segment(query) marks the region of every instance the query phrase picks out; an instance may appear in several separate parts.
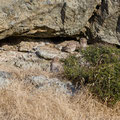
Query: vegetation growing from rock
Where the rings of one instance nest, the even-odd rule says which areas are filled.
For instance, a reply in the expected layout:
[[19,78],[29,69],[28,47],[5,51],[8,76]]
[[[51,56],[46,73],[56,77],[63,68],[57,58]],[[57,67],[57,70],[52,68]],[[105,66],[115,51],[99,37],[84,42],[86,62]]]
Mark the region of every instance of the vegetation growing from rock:
[[70,56],[63,61],[64,63],[64,73],[65,77],[71,81],[72,81],[73,84],[80,83],[86,78],[88,77],[88,75],[86,71],[87,71],[87,68],[86,67],[82,67],[79,62],[79,59],[76,57],[72,55]]
[[96,96],[101,100],[111,106],[115,104],[116,102],[120,101],[120,61],[119,63],[120,55],[120,50],[114,46],[99,44],[95,44],[97,45],[92,46],[94,45],[89,46],[86,50],[82,50],[81,52],[86,61],[90,63],[90,65],[88,66],[84,65],[86,66],[81,65],[79,61],[80,61],[81,58],[76,58],[78,57],[72,56],[68,57],[64,62],[64,70],[65,76],[75,84],[80,83],[84,80],[85,85],[86,85],[90,88],[89,90]]
[[93,66],[97,66],[101,64],[106,64],[119,62],[120,54],[120,50],[118,49],[114,46],[110,45],[96,44],[97,45],[92,45],[85,50],[82,50],[82,53],[86,60],[92,64]]

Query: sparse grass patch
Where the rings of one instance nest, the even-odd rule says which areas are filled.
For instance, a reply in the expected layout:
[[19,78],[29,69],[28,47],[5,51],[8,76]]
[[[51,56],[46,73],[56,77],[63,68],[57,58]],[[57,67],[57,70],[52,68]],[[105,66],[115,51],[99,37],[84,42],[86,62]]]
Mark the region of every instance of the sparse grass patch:
[[81,92],[72,98],[69,97],[64,94],[60,93],[55,93],[54,88],[43,90],[38,90],[34,89],[31,85],[25,86],[24,81],[22,82],[15,80],[11,85],[6,87],[7,88],[0,89],[0,120],[102,120],[119,120],[120,118],[120,109],[118,108],[113,110],[100,103],[99,103],[94,99],[92,99],[91,95],[87,89],[82,89]]

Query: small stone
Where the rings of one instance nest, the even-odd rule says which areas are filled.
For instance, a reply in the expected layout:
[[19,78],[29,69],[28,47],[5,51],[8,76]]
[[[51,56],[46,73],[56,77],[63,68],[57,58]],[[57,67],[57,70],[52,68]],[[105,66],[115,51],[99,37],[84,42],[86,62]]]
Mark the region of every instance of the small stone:
[[58,57],[56,57],[52,60],[50,68],[51,72],[56,73],[63,71],[63,68],[60,62]]
[[37,51],[35,52],[37,56],[41,58],[47,59],[51,60],[49,59],[54,59],[56,57],[60,58],[58,59],[65,58],[69,55],[65,53],[64,53],[53,48],[45,47],[39,47],[35,50]]
[[55,48],[61,51],[63,47],[64,46],[59,45],[55,45]]
[[4,87],[4,86],[9,84],[10,82],[10,80],[9,80],[11,76],[11,74],[7,72],[3,71],[0,71],[0,87]]
[[74,52],[76,49],[77,45],[74,43],[71,42],[69,43],[64,47],[63,46],[62,51],[64,51],[70,53]]

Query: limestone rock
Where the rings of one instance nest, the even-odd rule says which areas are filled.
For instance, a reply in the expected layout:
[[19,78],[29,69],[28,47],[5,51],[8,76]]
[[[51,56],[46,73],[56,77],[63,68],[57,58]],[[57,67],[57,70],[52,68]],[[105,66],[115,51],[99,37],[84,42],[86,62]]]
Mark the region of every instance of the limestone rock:
[[101,6],[96,14],[97,15],[94,15],[90,22],[91,23],[91,27],[90,28],[93,35],[95,37],[98,39],[102,39],[101,40],[109,43],[116,44],[120,45],[120,0],[103,0],[101,4]]
[[64,0],[0,0],[0,39],[2,39],[9,36],[24,36],[43,37],[49,37],[61,35],[64,36],[69,36],[77,34],[79,34],[81,30],[86,24],[88,20],[91,16],[94,10],[97,5],[102,0],[68,0],[70,1]]
[[17,54],[19,55],[14,58],[16,59],[13,59],[14,63],[13,65],[19,68],[27,70],[28,69],[38,69],[42,71],[48,71],[49,73],[50,69],[50,62],[46,60],[42,59],[41,59],[34,54],[36,53],[20,53],[22,54]]
[[63,37],[70,36],[76,36],[87,27],[88,34],[97,40],[99,39],[106,42],[120,45],[120,0],[4,0],[0,0],[0,39],[2,39],[11,36],[20,36],[41,37],[54,37],[59,36]]
[[48,59],[54,59],[56,57],[60,58],[58,59],[65,58],[69,55],[67,53],[59,51],[59,50],[53,48],[45,47],[37,47],[36,51],[36,55],[41,58]]
[[31,76],[27,78],[26,77],[26,82],[30,82],[34,85],[41,90],[41,89],[44,90],[45,90],[52,87],[54,89],[55,89],[56,92],[62,92],[68,95],[73,95],[75,92],[75,86],[71,84],[73,83],[69,82],[62,81],[57,78],[50,78],[46,76],[42,75],[38,75],[40,76]]
[[50,61],[44,60],[46,59],[41,59],[38,57],[37,57],[35,53],[23,52],[11,51],[7,52],[9,51],[2,51],[4,52],[0,52],[0,57],[1,57],[0,61],[0,65],[9,67],[12,68],[9,66],[16,67],[12,69],[18,68],[17,69],[27,70],[34,69],[38,69],[42,71],[46,71],[50,72]]

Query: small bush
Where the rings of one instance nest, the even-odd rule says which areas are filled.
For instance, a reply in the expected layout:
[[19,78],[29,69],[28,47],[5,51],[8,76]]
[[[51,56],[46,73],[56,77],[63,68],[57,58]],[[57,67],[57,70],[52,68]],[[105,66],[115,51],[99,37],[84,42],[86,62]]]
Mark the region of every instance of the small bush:
[[83,67],[85,68],[81,67],[81,66],[79,62],[79,58],[78,58],[74,56],[69,56],[68,58],[64,60],[64,73],[66,78],[73,82],[73,84],[80,83],[81,83],[83,79],[87,78],[88,76],[87,72],[84,71],[87,71],[87,68]]
[[120,58],[120,50],[113,46],[108,45],[96,44],[97,45],[92,45],[85,50],[83,50],[81,51],[85,59],[89,62],[94,66],[101,64],[103,64],[114,63],[119,62]]
[[90,88],[91,92],[96,95],[102,100],[103,100],[103,101],[108,103],[108,105],[113,105],[118,101],[120,100],[120,63],[115,63],[111,64],[107,64],[101,65],[95,68],[92,73],[89,77],[90,82],[88,83],[92,83],[91,87]]
[[78,83],[77,82],[81,83],[83,79],[84,81],[85,79],[85,83],[90,87],[90,91],[96,96],[102,100],[102,101],[107,102],[108,105],[113,105],[118,101],[120,100],[120,61],[119,63],[120,57],[120,50],[113,46],[98,44],[94,45],[93,47],[93,45],[89,46],[86,50],[82,50],[81,52],[86,61],[90,63],[90,66],[84,66],[84,67],[80,65],[79,60],[81,58],[76,58],[75,56],[71,56],[64,60],[64,72],[66,77],[74,83]]

